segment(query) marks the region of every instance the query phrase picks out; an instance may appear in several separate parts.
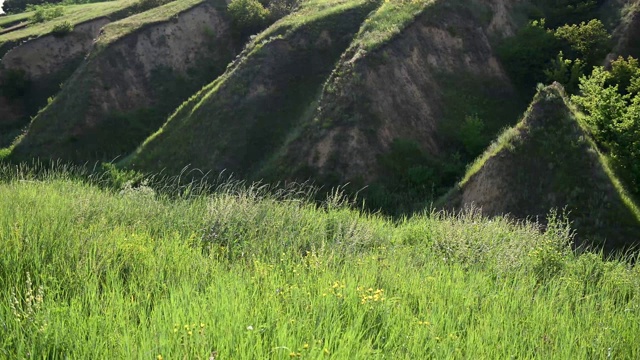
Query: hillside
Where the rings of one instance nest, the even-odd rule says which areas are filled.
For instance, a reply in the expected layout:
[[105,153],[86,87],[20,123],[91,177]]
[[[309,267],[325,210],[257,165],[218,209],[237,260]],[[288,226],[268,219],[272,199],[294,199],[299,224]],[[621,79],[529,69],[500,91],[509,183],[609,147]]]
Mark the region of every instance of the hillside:
[[[505,128],[516,124],[538,83],[560,82],[571,95],[578,95],[594,68],[619,54],[628,54],[633,46],[638,5],[636,0],[581,1],[577,0],[407,0],[389,1],[367,0],[235,0],[231,3],[221,0],[140,0],[78,7],[61,5],[62,13],[39,24],[19,25],[36,14],[16,14],[1,20],[4,27],[0,40],[13,47],[2,56],[0,107],[0,161],[59,160],[75,164],[113,162],[117,168],[140,173],[188,174],[189,179],[225,172],[247,181],[259,180],[269,184],[310,181],[322,187],[325,193],[339,185],[365,208],[398,217],[421,211],[454,188],[469,166]],[[640,193],[640,167],[634,164],[640,145],[633,135],[640,125],[633,101],[640,78],[635,60],[619,60],[601,87],[632,110],[604,124],[595,113],[590,131],[601,131],[595,140],[599,151],[615,161],[610,167],[633,193]],[[577,195],[564,195],[556,201],[517,212],[517,218],[545,216],[551,207],[563,207]],[[616,235],[600,233],[607,225],[599,224],[579,234],[608,239]],[[612,244],[612,248],[632,240],[626,234]],[[615,211],[602,218],[631,218]],[[635,232],[634,219],[622,234]],[[619,81],[616,96],[612,81]],[[607,135],[616,130],[616,140]]]
[[224,1],[191,0],[174,2],[111,23],[103,27],[88,57],[75,72],[52,102],[35,117],[26,133],[15,146],[14,157],[24,159],[30,157],[51,157],[80,162],[95,159],[110,159],[134,150],[138,144],[160,127],[170,112],[193,93],[222,73],[235,54],[236,48],[224,7]]
[[26,6],[30,0],[9,0],[14,13],[0,19],[0,359],[631,359],[640,359],[640,65],[639,54],[640,0],[117,0],[79,5],[80,0]]
[[[398,222],[351,210],[335,196],[319,206],[295,195],[307,191],[294,188],[277,195],[257,186],[244,187],[225,182],[210,195],[199,194],[197,187],[182,195],[163,195],[146,186],[115,188],[97,187],[109,177],[99,173],[87,180],[81,171],[0,165],[0,203],[11,206],[0,206],[0,358],[132,358],[136,359],[227,358],[254,359],[279,358],[367,359],[377,357],[400,359],[437,358],[561,358],[582,359],[605,358],[634,359],[640,357],[640,268],[621,259],[605,261],[596,253],[573,254],[566,244],[571,240],[564,223],[556,222],[541,234],[533,224],[515,224],[503,218],[489,220],[473,214],[450,217],[428,213]],[[169,184],[165,191],[180,191]]]
[[540,90],[517,126],[505,131],[495,143],[472,165],[462,181],[443,201],[446,207],[455,209],[477,207],[485,216],[497,216],[509,214],[515,218],[537,220],[544,224],[547,214],[553,209],[566,212],[578,236],[578,244],[595,244],[609,250],[640,244],[640,212],[625,193],[619,181],[612,172],[603,156],[582,127],[574,110],[568,106],[562,86],[555,84]]
[[[279,169],[293,167],[297,178],[312,177],[335,183],[351,182],[360,186],[380,182],[391,191],[399,183],[433,183],[429,187],[450,186],[451,175],[461,170],[447,168],[447,164],[471,160],[501,128],[511,123],[524,108],[495,54],[490,40],[513,34],[515,26],[511,18],[515,11],[507,1],[467,1],[457,2],[436,1],[425,3],[421,9],[416,9],[400,31],[381,39],[375,26],[365,25],[325,85],[312,120],[279,159]],[[481,128],[474,139],[466,139],[460,130],[471,116],[479,120]],[[383,5],[371,19],[372,23],[385,21],[386,12],[407,12],[412,5],[387,9]],[[403,166],[397,159],[399,154],[419,159]],[[452,154],[462,155],[461,159],[453,160]],[[412,178],[411,173],[423,173]]]
[[608,58],[609,60],[614,59],[619,56],[628,57],[626,56],[640,57],[640,1],[635,0],[629,1],[628,5],[624,12],[621,23],[615,31],[614,34],[615,45],[612,52]]
[[206,171],[218,172],[225,169],[248,177],[255,172],[266,159],[271,156],[300,124],[309,111],[313,111],[312,105],[323,83],[367,15],[377,4],[369,0],[357,1],[307,1],[301,9],[277,22],[251,42],[236,61],[230,65],[225,74],[204,88],[176,111],[162,128],[145,142],[128,161],[132,167],[149,171],[166,169],[172,174],[188,165]]
[[[144,1],[120,0],[90,4],[58,6],[7,16],[0,19],[0,106],[0,111],[3,115],[0,119],[0,147],[8,146],[37,112],[47,104],[49,98],[59,93],[60,87],[80,65],[92,47],[103,26],[109,23],[146,10],[160,2]],[[36,19],[36,12],[40,18]]]
[[[381,165],[379,158],[390,153],[393,141],[407,141],[418,144],[418,149],[436,162],[447,162],[449,153],[465,147],[455,131],[470,115],[482,116],[486,124],[483,139],[470,150],[469,161],[502,126],[510,123],[524,107],[495,56],[489,38],[511,35],[515,26],[509,18],[512,11],[506,3],[499,1],[464,1],[460,4],[443,1],[387,2],[350,2],[323,3],[327,14],[309,20],[304,8],[260,35],[224,75],[182,106],[159,132],[146,141],[126,163],[139,170],[177,172],[188,165],[206,172],[218,172],[225,169],[247,178],[277,180],[284,178],[304,180],[310,178],[325,184],[337,184],[350,181],[362,184],[384,178],[386,169]],[[277,38],[271,35],[295,18],[301,25]],[[314,74],[299,65],[313,60]],[[464,107],[454,106],[457,99],[466,99]],[[308,52],[309,45],[319,48],[320,52]],[[308,2],[305,9],[312,9],[315,2]],[[345,24],[344,29],[335,27],[336,23]]]

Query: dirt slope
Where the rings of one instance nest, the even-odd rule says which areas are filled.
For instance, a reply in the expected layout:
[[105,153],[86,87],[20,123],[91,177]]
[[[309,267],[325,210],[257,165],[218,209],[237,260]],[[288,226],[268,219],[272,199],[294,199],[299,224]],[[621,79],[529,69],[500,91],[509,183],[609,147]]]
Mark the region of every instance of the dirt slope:
[[286,138],[293,132],[317,96],[322,84],[329,75],[341,53],[345,50],[360,24],[376,4],[370,1],[327,1],[318,9],[312,4],[296,13],[282,19],[256,38],[230,67],[226,73],[187,102],[172,116],[162,130],[149,139],[130,159],[129,164],[137,168],[155,171],[166,169],[171,172],[178,171],[187,165],[206,171],[220,171],[224,169],[249,176],[264,161],[279,148]]
[[476,162],[460,185],[442,201],[450,209],[459,209],[472,206],[481,208],[484,215],[493,216],[508,214],[518,219],[539,219],[543,224],[550,209],[566,209],[578,235],[579,244],[586,243],[604,244],[606,250],[610,250],[640,243],[640,223],[637,209],[624,193],[619,183],[606,164],[566,103],[564,91],[560,85],[555,84],[538,92],[521,122],[515,127],[509,130]]
[[204,2],[197,0],[171,3],[105,26],[89,57],[75,73],[56,98],[32,122],[26,134],[14,149],[13,155],[16,159],[32,157],[58,158],[80,162],[113,157],[129,153],[147,136],[157,129],[176,106],[203,85],[221,73],[236,53],[230,30],[230,23],[226,16],[223,2]]
[[87,54],[91,48],[102,27],[111,21],[107,18],[98,18],[75,26],[71,32],[62,36],[46,35],[25,42],[7,52],[0,61],[0,89],[13,86],[9,81],[25,81],[25,94],[6,94],[4,90],[0,95],[0,113],[4,114],[0,119],[0,132],[26,124],[29,115],[35,115],[35,111],[41,106],[46,105],[46,99],[56,93],[61,83],[67,79]]

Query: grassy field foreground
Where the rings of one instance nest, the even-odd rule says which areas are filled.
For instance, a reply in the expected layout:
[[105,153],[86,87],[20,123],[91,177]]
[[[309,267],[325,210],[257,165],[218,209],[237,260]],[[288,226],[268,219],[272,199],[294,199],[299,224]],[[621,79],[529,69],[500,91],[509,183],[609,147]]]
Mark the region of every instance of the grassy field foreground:
[[0,358],[154,359],[377,358],[410,359],[439,358],[505,359],[509,358],[640,359],[640,269],[622,261],[603,261],[596,253],[573,254],[568,246],[569,234],[563,221],[552,221],[543,235],[530,224],[514,224],[505,219],[487,220],[471,213],[454,217],[430,213],[396,222],[350,209],[336,196],[319,205],[301,199],[295,190],[274,193],[255,186],[223,185],[212,195],[195,195],[185,187],[182,196],[163,196],[146,186],[104,189],[61,170],[35,176],[24,169],[0,164]]

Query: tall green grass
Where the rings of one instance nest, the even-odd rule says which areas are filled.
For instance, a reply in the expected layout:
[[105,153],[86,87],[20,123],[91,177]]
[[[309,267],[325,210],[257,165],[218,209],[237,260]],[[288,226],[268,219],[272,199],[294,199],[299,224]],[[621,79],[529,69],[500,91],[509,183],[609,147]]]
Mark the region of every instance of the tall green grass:
[[452,215],[429,213],[397,221],[351,209],[337,191],[323,203],[311,203],[303,187],[277,192],[258,187],[222,182],[208,195],[192,185],[166,196],[138,179],[136,187],[129,182],[117,189],[97,185],[107,178],[69,169],[37,170],[0,164],[0,358],[124,358],[128,359],[329,358],[601,358],[638,359],[640,353],[640,269],[622,260],[605,261],[596,253],[573,254],[569,246],[571,232],[562,220],[552,221],[544,233],[533,223],[514,223],[506,218],[484,219],[474,212]]

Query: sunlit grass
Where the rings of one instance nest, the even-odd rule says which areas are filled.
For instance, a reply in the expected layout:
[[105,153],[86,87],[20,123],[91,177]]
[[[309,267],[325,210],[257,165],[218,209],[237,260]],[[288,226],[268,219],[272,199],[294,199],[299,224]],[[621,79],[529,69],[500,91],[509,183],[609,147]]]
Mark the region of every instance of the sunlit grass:
[[[208,0],[181,0],[179,1],[173,1],[159,7],[128,17],[105,26],[100,36],[97,40],[98,46],[105,46],[143,27],[156,23],[165,22],[184,11]],[[220,7],[224,7],[224,1],[209,1],[215,3]]]
[[74,358],[208,358],[215,352],[217,358],[367,358],[379,356],[394,358],[607,358],[632,359],[640,357],[640,270],[621,261],[604,262],[597,254],[573,255],[567,246],[569,236],[563,222],[552,222],[544,235],[532,224],[515,224],[505,219],[486,220],[471,212],[455,217],[438,214],[427,214],[397,222],[351,210],[336,195],[319,206],[285,191],[276,196],[261,188],[226,184],[211,195],[184,195],[170,199],[145,186],[102,189],[61,170],[38,176],[6,165],[0,167],[0,247],[0,358]]
[[[111,1],[79,5],[72,5],[64,6],[64,15],[60,17],[44,22],[31,25],[21,29],[0,35],[0,45],[5,42],[21,40],[50,33],[56,25],[68,22],[74,25],[90,20],[105,16],[108,16],[118,11],[122,10],[135,4],[138,0],[118,0],[116,1]],[[24,14],[8,16],[2,21],[9,21],[8,18],[19,17],[24,17]]]
[[17,24],[25,21],[29,19],[33,14],[33,12],[25,12],[23,13],[15,14],[3,16],[0,16],[0,28],[5,28],[9,27],[10,24]]
[[367,51],[371,51],[387,42],[402,31],[407,25],[419,15],[429,6],[437,2],[435,0],[384,0],[382,4],[370,17],[366,19],[359,33],[354,40],[352,47],[357,47]]

